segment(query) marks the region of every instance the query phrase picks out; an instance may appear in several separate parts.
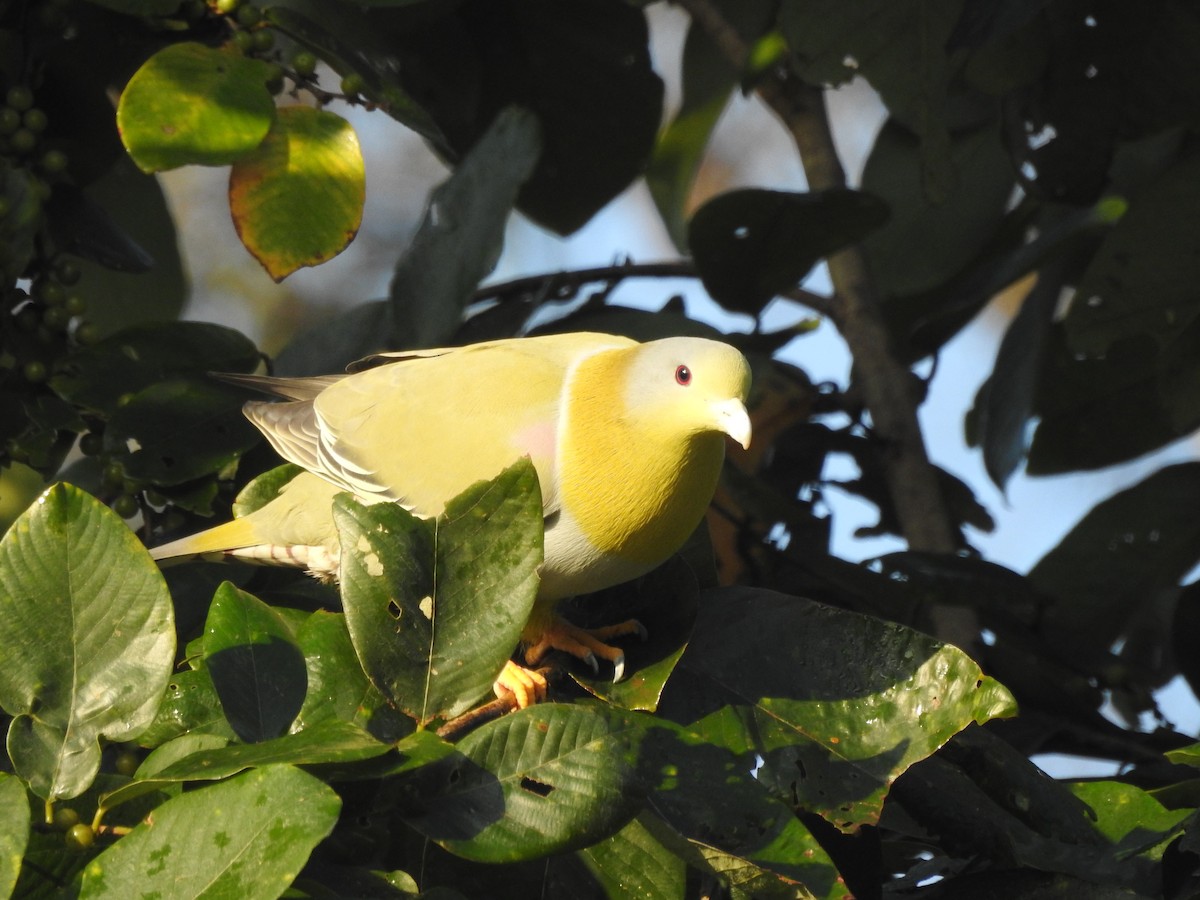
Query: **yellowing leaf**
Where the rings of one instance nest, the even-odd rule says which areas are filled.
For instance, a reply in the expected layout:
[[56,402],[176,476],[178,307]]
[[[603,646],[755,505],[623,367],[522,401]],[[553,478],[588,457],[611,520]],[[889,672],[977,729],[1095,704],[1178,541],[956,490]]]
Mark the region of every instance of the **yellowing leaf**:
[[350,124],[337,115],[305,107],[298,106],[279,109],[273,128],[256,151],[235,162],[231,175],[229,192],[232,217],[243,243],[277,282],[303,266],[317,265],[340,253],[352,240],[360,224],[365,194],[365,171],[357,138]]
[[273,100],[265,85],[271,67],[261,61],[246,58],[235,52],[207,47],[194,43],[183,43],[167,47],[150,58],[131,78],[118,103],[117,122],[123,143],[140,170],[151,173],[190,164],[223,165],[231,163],[259,145],[268,132],[275,112]]

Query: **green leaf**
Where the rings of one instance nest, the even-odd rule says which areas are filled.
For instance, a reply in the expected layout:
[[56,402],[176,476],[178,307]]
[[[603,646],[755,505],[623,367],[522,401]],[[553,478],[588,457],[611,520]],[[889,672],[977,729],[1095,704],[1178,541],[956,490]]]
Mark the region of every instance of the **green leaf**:
[[893,120],[885,124],[876,138],[864,170],[862,189],[880,198],[892,211],[887,223],[864,239],[863,248],[883,297],[923,292],[942,284],[974,260],[1001,225],[1013,189],[1015,173],[996,126],[991,124],[953,137],[948,150],[957,175],[953,187],[935,202],[927,192],[921,175],[919,142],[911,132]]
[[1191,158],[1174,166],[1132,198],[1128,209],[1101,244],[1078,285],[1065,322],[1068,344],[1072,351],[1091,357],[1103,356],[1115,344],[1141,332],[1152,336],[1161,349],[1175,343],[1200,315],[1195,289],[1200,273],[1200,158]]
[[646,783],[639,769],[638,751],[648,720],[638,714],[590,705],[546,704],[525,708],[478,728],[456,745],[458,753],[441,764],[419,771],[406,786],[419,800],[419,807],[401,811],[411,825],[452,852],[480,862],[515,862],[588,846],[622,828],[635,813],[644,798]]
[[340,579],[347,624],[364,671],[388,701],[421,723],[460,714],[487,692],[515,648],[531,611],[538,584],[536,571],[542,560],[542,502],[535,469],[525,457],[490,482],[479,482],[449,502],[437,520],[420,520],[393,503],[364,506],[343,494],[333,502],[341,543]]
[[75,404],[111,416],[117,409],[119,400],[125,395],[182,375],[203,375],[209,371],[250,372],[261,359],[253,342],[236,330],[215,324],[191,322],[141,324],[127,328],[93,346],[77,350],[56,366],[49,384],[59,395]]
[[125,898],[151,895],[175,898],[226,897],[273,900],[293,881],[314,847],[332,831],[342,803],[335,792],[312,776],[288,766],[270,766],[170,799],[154,810],[152,820],[142,823],[93,860],[85,869],[79,894],[80,900],[108,897]]
[[381,740],[395,741],[412,730],[413,721],[387,705],[382,693],[368,680],[359,661],[350,638],[344,615],[319,609],[309,617],[296,636],[297,642],[304,654],[308,673],[308,691],[293,728],[303,730],[330,720],[353,722]]
[[0,810],[6,811],[0,817],[0,897],[9,898],[16,884],[29,838],[30,820],[30,809],[24,784],[18,778],[0,771]]
[[90,785],[100,765],[100,740],[125,741],[134,738],[152,722],[174,662],[175,638],[172,604],[163,579],[143,546],[117,515],[93,498],[70,485],[58,484],[48,489],[14,524],[0,543],[0,659],[0,707],[13,716],[7,744],[14,768],[39,796],[49,799],[76,797]]
[[661,844],[639,819],[635,819],[617,833],[578,852],[583,861],[600,882],[608,898],[626,898],[642,900],[683,900],[686,883],[686,866],[682,860]]
[[236,50],[211,48],[187,42],[167,46],[144,63],[127,84],[118,103],[117,120],[123,144],[141,171],[151,173],[190,164],[228,165],[256,148],[266,136],[275,116],[274,100],[265,85],[272,71],[266,62],[241,56]]
[[360,226],[365,195],[365,169],[356,134],[348,122],[336,114],[303,106],[279,108],[268,135],[252,152],[242,155],[233,165],[229,187],[230,209],[241,241],[277,283],[301,267],[318,265],[339,254],[350,243]]
[[922,149],[922,178],[931,197],[936,201],[947,196],[955,181],[945,114],[949,65],[944,49],[962,9],[962,0],[928,0],[915,7],[879,0],[849,4],[836,0],[783,0],[778,21],[792,54],[792,62],[806,82],[820,86],[841,84],[862,75],[881,95],[891,115],[919,136]]
[[255,477],[239,492],[232,505],[233,515],[237,518],[243,517],[264,506],[278,496],[283,487],[305,469],[293,463],[284,463]]
[[765,760],[758,779],[775,792],[849,830],[877,820],[890,784],[913,763],[928,756],[966,725],[1015,713],[1014,698],[961,651],[903,626],[763,590],[717,589],[704,593],[691,643],[664,695],[662,711],[675,721],[691,721],[696,732],[736,753],[758,752]]
[[1029,577],[1038,590],[1051,599],[1042,612],[1040,623],[1045,639],[1064,656],[1108,650],[1123,632],[1145,599],[1166,588],[1174,588],[1200,559],[1200,521],[1193,513],[1200,500],[1200,463],[1187,463],[1164,468],[1139,483],[1099,503],[1051,550],[1030,570]]
[[140,737],[140,742],[145,746],[153,747],[186,734],[210,734],[233,740],[235,734],[225,716],[210,675],[206,669],[176,672],[167,683],[165,695],[152,724]]
[[34,189],[35,177],[30,169],[5,165],[0,168],[0,200],[5,206],[4,215],[0,215],[0,236],[8,250],[0,268],[0,282],[7,286],[12,284],[26,268],[35,250],[34,239],[42,220],[42,196]]
[[389,290],[394,316],[394,336],[407,348],[444,346],[461,326],[463,312],[479,283],[493,270],[502,249],[505,229],[519,190],[533,170],[541,151],[540,127],[536,117],[527,110],[511,106],[501,111],[493,124],[468,153],[448,180],[435,188],[419,230],[399,260]]
[[1121,858],[1136,855],[1160,862],[1169,843],[1178,836],[1185,821],[1194,816],[1195,811],[1191,809],[1167,809],[1156,799],[1136,786],[1114,781],[1098,781],[1068,784],[1069,789],[1089,806],[1094,816],[1094,826],[1113,846],[1114,852]]
[[[222,780],[250,768],[260,768],[276,764],[303,765],[356,762],[382,756],[393,750],[392,745],[378,741],[357,726],[345,722],[329,721],[300,732],[253,744],[239,744],[199,749],[154,772],[142,775],[140,770],[136,780],[101,797],[100,806],[106,811],[167,785],[184,782]],[[212,736],[202,736],[205,743],[213,740]]]
[[152,385],[137,392],[114,412],[104,433],[104,448],[112,460],[122,465],[127,476],[165,486],[176,485],[219,472],[260,441],[262,437],[240,412],[246,396],[241,390],[200,378],[178,378]]
[[859,241],[887,219],[886,207],[870,195],[846,189],[804,193],[793,193],[744,188],[722,194],[709,201],[696,212],[688,226],[688,243],[705,287],[714,300],[731,309],[755,315],[777,294],[793,289],[821,258],[836,250]]
[[226,581],[218,589],[212,600],[204,632],[204,661],[229,722],[240,739],[247,742],[258,742],[278,737],[285,732],[300,710],[307,688],[307,674],[303,655],[294,642],[290,629],[274,609]]

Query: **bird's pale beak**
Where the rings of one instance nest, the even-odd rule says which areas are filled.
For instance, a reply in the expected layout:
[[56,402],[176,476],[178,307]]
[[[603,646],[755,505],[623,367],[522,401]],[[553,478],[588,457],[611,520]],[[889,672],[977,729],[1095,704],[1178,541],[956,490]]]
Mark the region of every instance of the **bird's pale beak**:
[[713,406],[719,428],[731,437],[745,449],[749,448],[751,442],[752,430],[751,422],[745,406],[741,400],[734,398],[728,400],[720,401]]

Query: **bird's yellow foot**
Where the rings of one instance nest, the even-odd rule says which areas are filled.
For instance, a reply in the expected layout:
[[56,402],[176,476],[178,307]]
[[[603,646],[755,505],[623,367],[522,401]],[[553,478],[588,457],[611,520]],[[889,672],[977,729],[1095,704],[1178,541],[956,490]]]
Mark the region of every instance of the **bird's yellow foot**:
[[518,710],[546,700],[548,689],[547,681],[540,673],[520,666],[509,660],[492,687],[497,697],[503,697],[510,693],[515,699]]
[[615,637],[636,634],[644,641],[648,636],[645,627],[634,618],[618,624],[592,629],[585,629],[574,625],[560,618],[556,618],[537,640],[526,649],[525,656],[527,664],[536,665],[550,650],[557,649],[572,655],[586,662],[595,673],[599,673],[598,657],[613,663],[614,669],[614,683],[620,681],[624,674],[625,656],[621,650],[604,642]]

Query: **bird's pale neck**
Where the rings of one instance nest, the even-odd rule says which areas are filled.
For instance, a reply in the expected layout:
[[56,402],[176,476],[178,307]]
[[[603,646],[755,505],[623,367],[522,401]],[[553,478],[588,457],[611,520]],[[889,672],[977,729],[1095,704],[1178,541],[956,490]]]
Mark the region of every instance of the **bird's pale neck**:
[[718,433],[692,431],[667,416],[641,416],[628,408],[621,351],[610,351],[584,360],[569,384],[565,407],[570,418],[558,453],[564,505],[592,544],[601,550],[650,567],[665,560],[683,545],[699,522],[713,495],[724,454],[724,437]]

